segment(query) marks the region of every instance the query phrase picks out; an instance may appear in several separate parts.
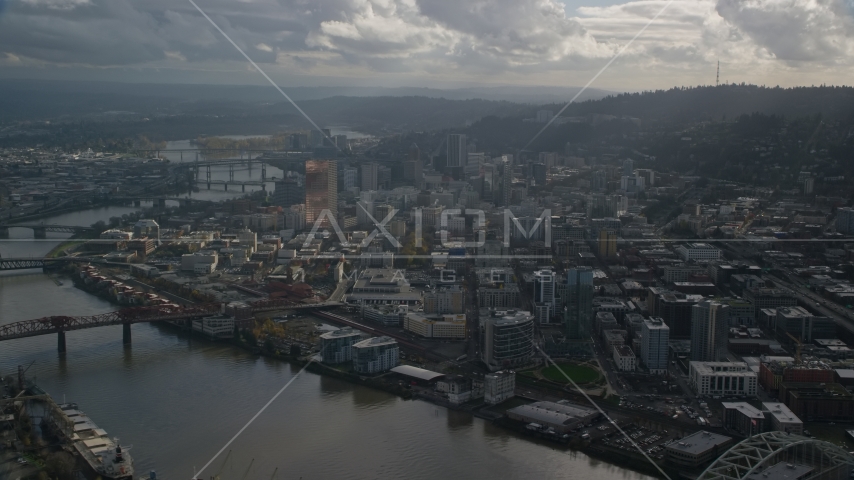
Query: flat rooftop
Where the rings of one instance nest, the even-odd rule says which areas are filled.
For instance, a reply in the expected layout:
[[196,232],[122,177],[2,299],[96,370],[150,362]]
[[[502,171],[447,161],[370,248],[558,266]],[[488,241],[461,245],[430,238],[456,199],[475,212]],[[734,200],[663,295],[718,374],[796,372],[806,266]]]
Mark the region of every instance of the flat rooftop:
[[745,480],[798,480],[804,477],[815,469],[810,466],[780,462],[763,471],[754,473],[746,477]]
[[666,448],[685,453],[695,455],[699,455],[716,446],[725,444],[733,439],[726,436],[704,431],[699,431],[667,446]]
[[444,374],[427,370],[412,366],[406,365],[401,365],[391,369],[392,372],[425,381],[430,381],[444,376]]
[[764,415],[760,410],[745,402],[723,402],[722,405],[725,410],[733,409],[738,411],[742,414],[754,419],[764,419]]
[[764,410],[769,412],[779,423],[803,423],[785,404],[778,402],[763,402],[762,406]]
[[506,412],[526,417],[536,422],[565,425],[585,417],[599,413],[597,411],[586,407],[544,401],[512,408]]

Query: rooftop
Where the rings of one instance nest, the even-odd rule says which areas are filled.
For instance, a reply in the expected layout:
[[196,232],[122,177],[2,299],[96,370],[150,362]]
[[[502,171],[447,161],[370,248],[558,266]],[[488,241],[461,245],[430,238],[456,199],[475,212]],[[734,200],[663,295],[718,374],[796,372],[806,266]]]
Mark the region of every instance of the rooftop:
[[738,411],[742,414],[750,418],[759,419],[763,419],[764,417],[763,412],[746,402],[723,402],[722,405],[725,410],[733,409]]
[[430,381],[445,376],[443,374],[412,366],[406,365],[401,365],[391,369],[392,372],[406,376],[415,378],[426,381]]
[[745,480],[798,480],[804,477],[815,469],[809,466],[788,463],[782,461],[763,471],[754,473],[746,477]]
[[506,412],[527,417],[535,421],[541,421],[546,423],[566,425],[580,418],[583,418],[597,413],[596,410],[579,406],[543,401],[512,408]]
[[769,412],[779,423],[803,423],[785,404],[778,402],[763,402],[762,404],[763,410]]
[[669,450],[674,450],[685,453],[696,455],[701,454],[714,447],[728,443],[733,439],[729,437],[705,431],[700,431],[688,436],[677,442],[671,444],[666,447]]

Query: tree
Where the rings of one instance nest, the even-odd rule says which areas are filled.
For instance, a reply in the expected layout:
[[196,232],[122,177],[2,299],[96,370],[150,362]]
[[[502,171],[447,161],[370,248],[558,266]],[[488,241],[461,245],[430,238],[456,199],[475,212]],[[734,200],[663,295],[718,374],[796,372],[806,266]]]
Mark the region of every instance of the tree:
[[46,459],[45,466],[52,476],[61,480],[73,478],[72,474],[75,465],[74,458],[69,453],[62,451],[49,454]]
[[290,349],[290,356],[296,358],[300,356],[301,354],[301,349],[299,345],[295,344],[291,344]]

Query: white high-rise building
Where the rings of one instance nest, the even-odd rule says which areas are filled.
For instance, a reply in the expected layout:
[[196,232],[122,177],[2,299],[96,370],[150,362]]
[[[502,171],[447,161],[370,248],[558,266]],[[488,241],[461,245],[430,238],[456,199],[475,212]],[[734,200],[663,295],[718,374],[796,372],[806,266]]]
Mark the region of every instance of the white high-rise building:
[[358,342],[352,345],[352,356],[354,369],[357,373],[366,374],[371,374],[383,372],[395,367],[399,364],[399,347],[396,340],[389,337],[375,337]]
[[653,317],[648,319],[644,319],[641,330],[641,360],[650,372],[656,374],[664,373],[667,369],[668,352],[669,344],[669,327],[661,318]]

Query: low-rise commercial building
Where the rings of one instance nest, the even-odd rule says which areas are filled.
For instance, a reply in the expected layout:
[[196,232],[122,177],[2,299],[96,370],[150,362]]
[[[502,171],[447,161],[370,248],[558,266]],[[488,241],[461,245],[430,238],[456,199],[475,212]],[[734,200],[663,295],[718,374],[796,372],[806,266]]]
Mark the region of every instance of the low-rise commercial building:
[[734,432],[747,437],[762,433],[765,429],[765,416],[763,412],[746,402],[723,402],[722,405],[724,410],[723,423],[727,429]]
[[590,408],[564,403],[541,401],[513,408],[507,411],[507,416],[511,419],[528,423],[533,423],[545,428],[552,428],[556,433],[564,434],[596,419],[599,415],[598,411]]
[[469,401],[472,397],[472,379],[461,375],[450,375],[438,380],[436,384],[436,390],[447,394],[449,402],[456,405]]
[[498,404],[514,396],[515,388],[515,371],[508,370],[484,374],[484,401],[489,404]]
[[626,345],[613,346],[613,357],[615,364],[620,371],[635,371],[636,367],[636,356],[630,347]]
[[762,402],[763,413],[766,418],[766,428],[769,430],[801,435],[803,434],[803,421],[794,414],[784,403],[776,402]]
[[705,464],[718,457],[732,445],[733,439],[726,436],[704,431],[699,431],[665,447],[666,457],[668,463],[678,466],[691,468],[695,468]]
[[467,333],[466,326],[466,314],[423,315],[418,313],[408,313],[404,318],[404,329],[426,338],[457,339],[464,339]]
[[701,362],[691,361],[689,365],[689,383],[698,395],[726,396],[733,395],[755,396],[757,392],[757,374],[750,370],[745,362]]
[[841,385],[834,383],[829,384],[782,382],[779,397],[798,417],[807,421],[832,421],[847,422],[854,417],[854,396]]
[[389,304],[387,305],[381,305],[363,306],[362,313],[363,318],[379,323],[386,326],[398,326],[403,325],[408,314],[408,305]]

